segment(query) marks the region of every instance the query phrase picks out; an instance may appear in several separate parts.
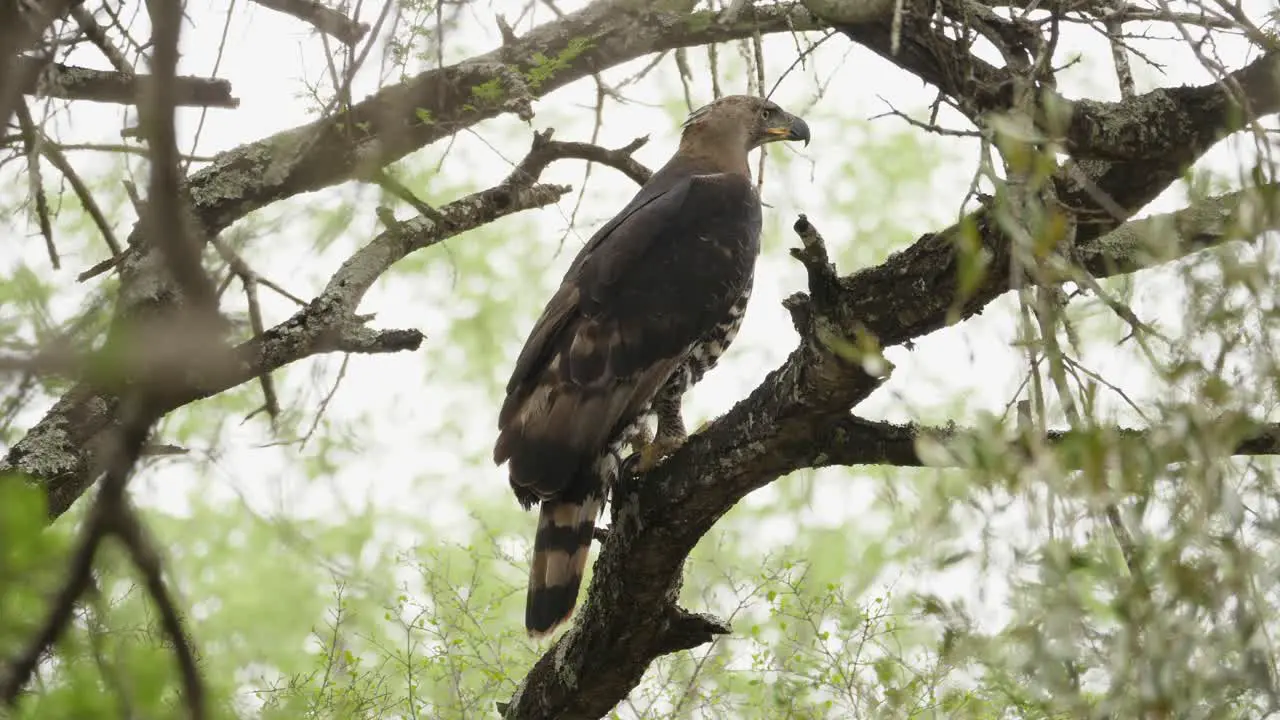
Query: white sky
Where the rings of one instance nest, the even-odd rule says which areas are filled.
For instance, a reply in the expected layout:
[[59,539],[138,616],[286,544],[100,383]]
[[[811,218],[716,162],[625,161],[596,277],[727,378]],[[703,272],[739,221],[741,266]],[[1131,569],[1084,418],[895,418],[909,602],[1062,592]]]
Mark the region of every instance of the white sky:
[[[371,414],[353,438],[361,452],[344,453],[334,475],[311,481],[302,468],[313,446],[261,447],[270,439],[261,417],[244,424],[228,418],[216,461],[198,468],[184,462],[165,462],[136,479],[134,491],[146,504],[180,512],[193,489],[204,499],[242,497],[257,513],[317,515],[333,511],[335,501],[357,508],[365,503],[431,519],[439,528],[465,527],[468,512],[455,493],[464,486],[495,494],[507,493],[504,471],[471,459],[489,455],[497,409],[486,396],[452,385],[431,370],[450,354],[442,339],[454,315],[442,305],[447,293],[402,275],[378,284],[365,299],[360,312],[377,314],[375,327],[418,327],[429,336],[421,352],[354,357],[327,413],[335,420]],[[795,246],[789,226],[804,211],[826,236],[845,273],[883,260],[883,240],[875,239],[887,221],[913,236],[947,226],[968,186],[977,144],[971,139],[937,138],[924,153],[904,150],[900,161],[930,167],[930,182],[900,187],[865,169],[848,178],[843,167],[865,146],[882,143],[905,130],[901,119],[865,120],[886,110],[882,97],[918,117],[934,95],[908,74],[838,37],[813,54],[808,70],[792,76],[773,97],[784,107],[805,116],[812,128],[813,144],[769,151],[798,155],[787,175],[771,162],[765,188],[767,244]],[[912,353],[895,347],[887,355],[898,367],[891,381],[858,409],[868,417],[936,422],[971,419],[978,410],[1001,411],[1022,376],[1020,357],[1007,346],[1014,332],[1007,296],[973,320],[921,339]],[[306,25],[243,0],[234,4],[218,76],[230,79],[239,109],[209,111],[196,154],[210,155],[311,120],[303,86],[326,76],[321,44]],[[762,260],[746,322],[733,349],[685,402],[690,428],[727,409],[781,362],[796,342],[781,299],[805,287],[802,268],[779,251]],[[482,124],[459,137],[439,171],[451,182],[487,186],[499,181],[527,148],[533,128],[555,127],[559,140],[588,140],[596,88],[589,78],[538,101],[532,129],[510,117]],[[277,230],[254,239],[247,257],[259,272],[309,299],[348,254],[379,231],[373,212],[377,194],[368,192],[348,230],[326,251],[315,252],[304,218],[308,207],[352,190],[348,186],[277,205],[260,214],[277,222]],[[657,106],[680,97],[673,61],[667,60],[649,79],[628,89],[631,105],[611,104],[599,143],[614,147],[646,133],[653,138],[637,157],[654,169],[674,150],[678,129]],[[797,522],[875,524],[866,514],[874,481],[852,482],[847,471],[826,471],[803,518],[780,516],[768,532],[783,542]],[[1118,98],[1107,48],[1092,32],[1067,29],[1061,45],[1083,49],[1087,57],[1060,76],[1060,91],[1068,97]],[[592,173],[585,210],[547,275],[558,279],[577,246],[636,190],[630,180],[607,168]],[[197,0],[188,7],[190,22],[184,29],[182,73],[207,76],[214,64],[224,16],[223,4]],[[556,244],[577,198],[574,192],[552,207],[526,213],[504,226],[522,231],[492,249],[495,264],[530,243]],[[520,2],[475,3],[462,27],[447,37],[446,62],[489,49],[498,42],[494,13],[518,17]],[[1143,49],[1168,64],[1165,79],[1135,62],[1140,92],[1159,85],[1202,84],[1209,77],[1179,44],[1147,42]],[[61,127],[64,141],[118,142],[120,108],[82,103]],[[1154,391],[1126,354],[1102,342],[1091,344],[1086,363],[1140,400]],[[1180,311],[1170,272],[1143,272],[1133,305],[1140,317],[1173,323]],[[63,255],[63,269],[53,274],[63,291],[60,308],[73,308],[86,288],[74,276],[102,258],[102,244],[89,242],[87,255]],[[293,374],[292,389],[309,389],[313,409],[337,372],[340,358],[333,355]],[[50,275],[35,223],[22,216],[6,227],[34,271]],[[794,58],[793,40],[779,35],[766,43],[769,85]],[[877,199],[866,217],[845,217],[827,208],[839,200],[870,195]],[[581,186],[582,164],[562,161],[541,178]],[[689,53],[697,72],[694,103],[711,100],[703,50]],[[1241,162],[1226,143],[1203,163],[1229,172]],[[264,291],[268,325],[284,320],[293,308]],[[377,50],[353,93],[358,100],[376,87]],[[180,118],[180,147],[188,148],[199,113],[184,109]],[[945,594],[972,590],[972,574],[936,580]],[[445,420],[466,423],[460,444],[434,437]],[[631,75],[650,59],[645,58],[604,74],[612,82]],[[1156,211],[1177,208],[1181,193],[1175,189],[1152,206]],[[815,75],[833,88],[813,105]],[[448,263],[447,255],[435,247],[427,264]],[[82,168],[92,164],[91,156],[80,152],[71,158]],[[106,68],[103,61],[86,52],[83,63]],[[1238,68],[1243,55],[1223,51],[1229,63]],[[117,224],[122,239],[133,221],[131,215]],[[768,502],[769,488],[748,500]],[[733,48],[721,52],[722,58],[738,58]],[[537,308],[530,308],[522,338]],[[439,147],[424,154],[437,160]]]

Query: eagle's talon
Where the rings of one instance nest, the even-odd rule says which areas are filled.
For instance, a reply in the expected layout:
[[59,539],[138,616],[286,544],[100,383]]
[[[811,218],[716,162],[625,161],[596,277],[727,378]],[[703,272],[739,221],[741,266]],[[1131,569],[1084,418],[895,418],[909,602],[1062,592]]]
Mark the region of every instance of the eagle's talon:
[[649,444],[638,453],[638,462],[634,465],[636,474],[646,473],[659,465],[667,457],[684,445],[686,437],[659,437]]
[[631,437],[627,444],[634,454],[638,454],[653,441],[653,435],[650,429],[646,426],[642,424]]

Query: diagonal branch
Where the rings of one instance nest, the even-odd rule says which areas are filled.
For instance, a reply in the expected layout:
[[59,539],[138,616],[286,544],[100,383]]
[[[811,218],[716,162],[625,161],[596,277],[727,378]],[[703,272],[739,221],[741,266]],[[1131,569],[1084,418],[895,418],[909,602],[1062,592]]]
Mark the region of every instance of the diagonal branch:
[[[452,224],[446,229],[421,216],[385,231],[341,265],[321,294],[289,319],[231,350],[225,357],[204,359],[196,372],[183,352],[168,353],[158,361],[164,365],[147,368],[148,375],[172,377],[180,369],[185,381],[167,389],[160,411],[166,413],[193,401],[210,397],[309,356],[330,352],[382,353],[417,349],[424,338],[417,330],[372,330],[353,314],[364,294],[389,267],[409,253],[513,213],[553,203],[570,190],[564,186],[546,185],[516,186],[501,185],[453,201],[439,210]],[[119,411],[119,399],[112,394],[96,391],[94,384],[82,383],[63,397],[46,418],[11,449],[0,471],[13,470],[40,480],[48,493],[50,517],[57,518],[96,480],[103,466],[92,439],[111,428]],[[124,364],[137,368],[146,358],[131,358]]]
[[[649,171],[629,156],[640,144],[638,140],[617,151],[581,144],[550,141],[548,132],[537,134],[529,154],[503,183],[459,199],[438,209],[444,224],[422,215],[393,225],[345,261],[319,295],[289,319],[231,350],[228,357],[210,358],[194,373],[180,343],[168,342],[175,349],[161,357],[117,359],[137,370],[138,363],[151,362],[147,375],[173,377],[176,370],[185,370],[182,383],[167,390],[162,412],[219,393],[314,354],[336,351],[374,353],[417,349],[424,337],[416,330],[371,330],[354,314],[367,290],[395,263],[411,253],[511,214],[553,203],[570,190],[567,186],[534,184],[538,175],[553,161],[566,158],[593,159],[646,178]],[[93,483],[103,468],[96,437],[114,425],[120,402],[113,394],[96,391],[94,383],[82,383],[62,398],[49,414],[9,451],[0,471],[18,471],[45,487],[52,519],[59,516]],[[0,358],[0,368],[69,371],[86,365],[77,359],[37,357],[29,360]]]

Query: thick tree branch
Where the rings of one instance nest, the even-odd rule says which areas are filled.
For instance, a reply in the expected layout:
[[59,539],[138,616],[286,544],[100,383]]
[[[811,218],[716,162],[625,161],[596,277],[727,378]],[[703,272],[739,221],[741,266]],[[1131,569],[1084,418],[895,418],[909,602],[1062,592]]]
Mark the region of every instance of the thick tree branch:
[[[881,265],[841,279],[840,306],[834,313],[841,327],[861,326],[885,346],[899,344],[976,314],[990,302],[1009,289],[1008,267],[1011,244],[989,209],[983,208],[942,232],[925,235]],[[1173,123],[1145,135],[1151,146],[1134,147],[1136,159],[1119,161],[1092,160],[1064,166],[1054,177],[1064,211],[1072,213],[1077,224],[1076,245],[1091,271],[1098,276],[1114,274],[1105,267],[1108,261],[1098,254],[1100,238],[1114,230],[1184,174],[1198,158],[1216,142],[1241,126],[1241,109],[1219,84],[1152,92],[1131,101],[1134,107],[1142,107],[1149,97],[1159,94],[1162,103],[1174,103],[1168,119]],[[1277,61],[1265,57],[1236,74],[1244,88],[1258,90],[1258,98],[1249,97],[1254,111],[1273,113],[1280,109],[1280,96],[1274,87],[1255,87]],[[960,248],[969,245],[976,240],[984,275],[968,292],[962,293],[959,284]],[[1117,258],[1116,268],[1137,268],[1133,261]],[[797,298],[798,307],[808,304],[808,299]]]
[[[847,416],[831,423],[814,441],[819,452],[812,467],[872,465],[903,467],[973,467],[972,454],[966,446],[991,443],[976,429],[897,424]],[[1067,448],[1087,443],[1094,447],[1107,447],[1110,453],[1123,454],[1129,451],[1150,452],[1169,464],[1194,459],[1186,453],[1185,443],[1163,430],[1105,426],[1083,431],[1051,431],[1037,442],[1048,448]],[[1238,418],[1224,418],[1218,425],[1229,425],[1238,438],[1230,454],[1238,456],[1280,455],[1280,423],[1256,423]],[[1010,439],[1000,456],[1021,462],[1031,450],[1026,441]],[[1075,461],[1068,452],[1062,459],[1067,467],[1074,467]],[[922,452],[922,443],[930,448]]]
[[1280,185],[1267,185],[1199,200],[1184,209],[1131,221],[1100,237],[1078,244],[1076,257],[1094,277],[1108,277],[1130,273],[1176,259],[1231,240],[1254,240],[1264,231],[1280,229]]
[[[819,29],[822,25],[802,8],[770,6],[743,13],[731,23],[718,22],[716,12],[687,13],[658,9],[661,5],[620,0],[598,0],[582,10],[532,29],[515,42],[451,66],[424,72],[404,82],[384,88],[337,118],[326,118],[224,153],[189,181],[208,231],[216,232],[253,211],[279,199],[345,182],[485,120],[502,114],[527,111],[529,102],[582,78],[650,53],[771,33]],[[560,60],[552,74],[528,74],[538,54]]]

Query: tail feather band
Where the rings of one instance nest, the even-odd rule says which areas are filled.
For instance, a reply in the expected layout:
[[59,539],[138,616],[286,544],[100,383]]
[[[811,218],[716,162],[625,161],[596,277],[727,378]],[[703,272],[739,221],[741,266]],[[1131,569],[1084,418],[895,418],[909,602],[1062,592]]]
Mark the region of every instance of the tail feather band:
[[602,497],[589,497],[581,501],[544,501],[541,505],[526,598],[526,629],[531,637],[544,637],[570,617],[573,612],[589,554],[596,520],[603,503]]

